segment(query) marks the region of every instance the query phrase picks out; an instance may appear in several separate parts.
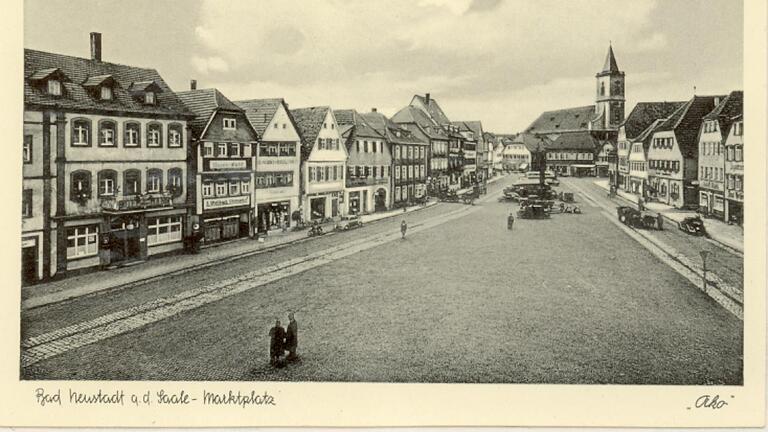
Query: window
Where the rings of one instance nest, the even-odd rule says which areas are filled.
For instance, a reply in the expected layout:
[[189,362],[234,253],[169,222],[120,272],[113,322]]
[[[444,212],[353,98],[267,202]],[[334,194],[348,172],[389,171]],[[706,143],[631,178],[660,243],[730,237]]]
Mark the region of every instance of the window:
[[28,164],[32,163],[33,157],[33,135],[25,135],[23,142],[23,163]]
[[124,147],[140,147],[140,123],[130,122],[132,123],[125,123],[124,128]]
[[52,79],[48,81],[47,86],[48,90],[48,94],[56,96],[61,96],[62,92],[62,89],[61,82],[57,80],[53,79]]
[[231,196],[235,196],[240,194],[240,182],[236,179],[231,179],[229,182],[229,195]]
[[743,135],[743,123],[739,122],[734,124],[734,135],[739,136]]
[[740,146],[735,146],[735,155],[734,160],[737,161],[741,161],[743,160],[742,147]]
[[81,202],[91,198],[91,173],[88,171],[84,171],[76,171],[72,173],[71,178],[70,197],[72,201]]
[[150,169],[147,173],[147,182],[146,187],[147,193],[158,193],[162,192],[163,188],[162,181],[163,174],[161,170],[157,169]]
[[123,173],[123,195],[136,195],[141,193],[140,184],[141,186],[141,175],[140,171],[135,169],[127,170]]
[[243,177],[241,180],[241,193],[244,194],[249,194],[250,192],[250,178],[248,177]]
[[106,147],[112,147],[116,146],[116,142],[115,138],[116,132],[116,125],[113,121],[103,120],[99,122],[99,141],[98,145]]
[[202,187],[202,193],[203,197],[209,197],[213,196],[213,183],[209,181],[204,181]]
[[162,147],[162,126],[157,123],[150,123],[147,128],[147,147]]
[[181,168],[172,168],[168,170],[168,181],[169,191],[173,197],[177,197],[181,195],[183,191],[183,186],[182,182],[183,176],[183,172]]
[[90,146],[90,128],[91,124],[89,120],[83,119],[79,119],[77,120],[73,120],[72,125],[72,133],[71,146]]
[[246,158],[250,158],[252,155],[252,148],[250,143],[243,143],[242,146],[242,157]]
[[294,143],[279,143],[278,147],[279,149],[279,155],[282,156],[295,156],[296,154],[296,147]]
[[227,183],[223,180],[219,180],[216,184],[216,196],[226,196],[227,194]]
[[331,167],[330,166],[326,166],[325,169],[325,173],[324,178],[326,181],[330,181],[331,177],[331,173],[330,171]]
[[103,170],[98,173],[98,192],[99,196],[114,196],[116,191],[117,172],[113,170]]
[[396,159],[400,159],[400,154],[401,156],[400,150],[400,146],[395,146],[395,157]]
[[182,222],[180,216],[172,216],[170,217],[150,218],[148,221],[147,242],[149,246],[180,241],[182,240]]
[[24,189],[22,196],[22,218],[28,218],[33,216],[33,189]]
[[233,157],[235,158],[240,157],[240,147],[239,143],[230,143],[229,146],[230,151],[229,153],[229,157]]
[[176,148],[182,147],[182,130],[181,125],[177,124],[172,124],[168,126],[168,147],[171,148],[171,147]]
[[150,105],[154,105],[155,103],[155,93],[153,92],[146,92],[144,96],[144,103]]
[[101,91],[100,98],[103,100],[111,100],[113,97],[112,87],[104,86],[102,88],[101,86]]
[[216,157],[220,158],[223,157],[227,157],[227,143],[217,143],[216,146]]
[[203,157],[209,157],[213,156],[213,143],[207,142],[206,141],[203,145]]
[[223,121],[223,128],[228,130],[232,130],[236,129],[236,119],[234,118],[224,118]]
[[273,125],[276,130],[278,127],[278,123],[274,123]]
[[85,226],[70,228],[67,229],[67,258],[70,259],[79,258],[96,255],[98,251],[98,244],[97,239],[99,230],[97,225],[88,225],[90,226]]

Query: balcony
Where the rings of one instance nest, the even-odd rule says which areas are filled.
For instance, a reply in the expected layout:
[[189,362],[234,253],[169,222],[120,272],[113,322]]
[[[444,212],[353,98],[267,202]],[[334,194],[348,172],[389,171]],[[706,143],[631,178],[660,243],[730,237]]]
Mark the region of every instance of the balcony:
[[118,199],[114,197],[100,197],[100,205],[102,210],[108,212],[128,212],[148,210],[163,208],[169,208],[173,207],[172,199],[171,195],[158,194],[156,195],[138,195],[132,196],[122,199]]

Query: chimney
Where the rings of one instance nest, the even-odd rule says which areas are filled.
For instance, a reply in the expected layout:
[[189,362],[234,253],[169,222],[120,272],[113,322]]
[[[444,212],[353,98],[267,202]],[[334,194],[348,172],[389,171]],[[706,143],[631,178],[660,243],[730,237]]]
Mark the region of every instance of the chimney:
[[91,32],[90,37],[91,59],[97,61],[102,61],[102,52],[101,33],[97,32]]
[[426,103],[428,106],[430,102],[430,93],[425,93],[425,97]]
[[376,113],[377,112],[377,108],[375,107],[374,106],[371,110],[372,113]]
[[714,105],[715,107],[719,105],[720,103],[720,97],[715,97],[714,100]]
[[190,81],[190,90],[196,90],[197,88],[197,81],[193,79],[191,80]]

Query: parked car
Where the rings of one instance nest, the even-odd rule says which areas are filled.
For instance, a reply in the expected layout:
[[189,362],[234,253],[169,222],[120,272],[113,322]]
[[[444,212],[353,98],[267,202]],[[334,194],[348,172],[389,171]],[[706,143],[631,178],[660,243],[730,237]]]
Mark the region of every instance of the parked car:
[[335,230],[340,231],[348,231],[346,230],[362,227],[363,225],[362,219],[357,215],[350,215],[348,216],[343,216],[335,225]]
[[678,224],[679,229],[689,234],[697,236],[707,236],[707,233],[704,224],[703,220],[698,216],[691,217],[687,217],[682,220]]

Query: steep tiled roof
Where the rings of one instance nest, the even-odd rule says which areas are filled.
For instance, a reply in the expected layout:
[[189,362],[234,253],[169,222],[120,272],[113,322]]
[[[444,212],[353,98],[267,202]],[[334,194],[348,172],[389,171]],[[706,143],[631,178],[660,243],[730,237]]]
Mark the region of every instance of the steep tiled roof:
[[675,102],[638,102],[622,124],[625,128],[625,132],[627,139],[631,140],[637,136],[658,119],[665,119],[675,112],[681,106],[686,102],[678,101]]
[[[93,110],[141,115],[166,115],[180,117],[192,115],[166,83],[155,69],[142,68],[34,50],[24,49],[24,99],[26,104],[69,110]],[[82,84],[87,82],[91,83],[107,75],[112,77],[115,81],[112,100],[100,100],[93,97]],[[133,84],[138,82],[154,82],[161,91],[156,96],[156,104],[148,105],[133,96],[129,90]],[[60,73],[67,77],[62,84],[64,94],[59,97],[51,95],[35,84],[35,80],[43,80],[54,73]]]
[[559,133],[571,131],[584,131],[588,130],[588,124],[594,113],[595,109],[594,105],[570,108],[543,112],[525,131],[527,133],[533,133],[537,134],[548,133]]
[[378,132],[366,122],[366,120],[356,110],[348,109],[343,110],[334,110],[334,115],[338,124],[341,125],[349,125],[354,127],[354,134],[355,136],[381,139],[386,138]]
[[511,143],[518,144],[522,144],[530,151],[537,151],[539,145],[543,143],[542,149],[548,148],[552,141],[548,138],[543,136],[539,136],[535,134],[520,133],[511,140]]
[[566,133],[559,135],[557,139],[548,143],[547,150],[552,149],[575,150],[584,150],[593,151],[599,149],[603,144],[588,131]]
[[450,121],[442,110],[439,105],[434,98],[430,98],[428,103],[426,97],[418,95],[413,96],[426,106],[429,114],[434,121],[440,125],[448,124]]
[[698,144],[697,140],[699,131],[703,118],[715,108],[715,100],[720,100],[725,96],[695,96],[680,107],[665,121],[660,125],[656,131],[674,131],[681,153],[684,157],[689,154],[693,154],[697,153]]
[[657,119],[649,125],[639,134],[635,137],[633,137],[633,142],[642,142],[644,150],[646,154],[650,146],[652,135],[665,120],[666,119]]
[[327,106],[322,106],[318,107],[313,107],[301,108],[289,110],[296,124],[302,143],[302,157],[305,158],[310,154],[321,129],[326,116],[330,108]]
[[428,135],[430,139],[444,140],[448,140],[448,134],[441,126],[436,123],[425,113],[421,110],[410,105],[405,107],[392,116],[391,120],[396,123],[401,124],[409,124],[409,123],[418,125],[424,133]]
[[281,105],[283,105],[288,116],[294,127],[298,130],[294,120],[283,98],[271,98],[267,99],[253,99],[233,102],[244,110],[248,119],[260,136],[262,136]]
[[743,91],[733,91],[725,98],[709,113],[703,118],[707,120],[718,120],[719,126],[724,138],[730,127],[733,122],[735,117],[740,116],[743,112]]
[[420,144],[424,145],[429,143],[423,141],[417,137],[409,130],[400,126],[382,114],[377,112],[369,112],[371,113],[360,114],[368,125],[369,125],[380,134],[386,136],[388,141],[392,143],[403,144]]
[[237,112],[243,112],[243,110],[228,99],[215,88],[209,89],[201,89],[178,92],[177,96],[187,107],[191,111],[195,114],[195,118],[189,123],[195,137],[200,137],[214,112],[220,109]]

